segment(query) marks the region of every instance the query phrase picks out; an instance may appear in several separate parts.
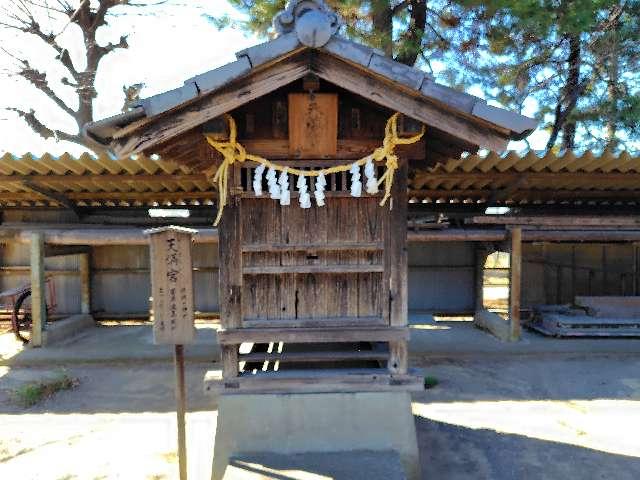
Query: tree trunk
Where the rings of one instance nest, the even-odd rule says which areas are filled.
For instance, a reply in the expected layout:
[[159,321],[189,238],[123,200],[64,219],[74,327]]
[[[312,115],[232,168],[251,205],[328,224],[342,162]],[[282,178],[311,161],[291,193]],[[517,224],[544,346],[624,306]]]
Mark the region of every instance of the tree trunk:
[[580,81],[581,53],[581,47],[579,35],[573,34],[569,36],[569,53],[567,59],[568,68],[566,85],[555,109],[555,119],[551,134],[545,149],[550,150],[556,143],[559,133],[562,132],[562,149],[574,149],[575,141],[576,127],[575,122],[570,119],[570,115],[574,110],[584,88]]
[[618,103],[620,91],[618,86],[619,68],[619,61],[618,54],[619,50],[618,39],[619,22],[617,18],[612,26],[611,37],[611,44],[609,49],[610,55],[608,65],[607,85],[608,105],[608,113],[606,121],[606,137],[608,146],[615,147],[617,141],[616,137],[618,114]]
[[372,0],[371,3],[373,28],[376,36],[375,39],[376,46],[382,50],[387,56],[392,57],[393,53],[393,11],[390,5],[390,0]]
[[403,43],[402,50],[398,55],[396,60],[407,65],[412,66],[415,64],[422,50],[422,41],[427,20],[427,4],[426,0],[410,0],[409,4],[410,12],[410,22],[406,32],[402,37]]

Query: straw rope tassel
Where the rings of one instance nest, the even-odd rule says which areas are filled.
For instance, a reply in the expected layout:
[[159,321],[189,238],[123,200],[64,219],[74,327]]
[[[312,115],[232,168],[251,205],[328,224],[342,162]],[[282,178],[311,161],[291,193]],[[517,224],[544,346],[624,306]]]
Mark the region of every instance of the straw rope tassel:
[[395,172],[398,167],[398,158],[394,151],[396,146],[416,143],[422,138],[425,132],[424,125],[421,133],[412,137],[403,138],[398,136],[397,123],[400,114],[396,113],[389,118],[385,127],[385,135],[382,146],[378,148],[370,155],[351,163],[332,167],[320,170],[303,170],[275,164],[264,158],[254,155],[248,154],[243,146],[237,142],[237,126],[234,119],[229,115],[224,115],[229,127],[229,139],[225,141],[219,141],[205,134],[208,143],[223,156],[223,161],[211,179],[211,169],[205,171],[205,175],[218,187],[218,211],[214,226],[218,225],[227,202],[229,169],[236,161],[241,163],[248,160],[281,172],[285,171],[292,175],[307,177],[324,175],[348,171],[356,166],[360,167],[364,165],[370,160],[377,162],[385,161],[386,172],[378,179],[378,185],[384,184],[384,194],[379,206],[384,205],[390,197]]

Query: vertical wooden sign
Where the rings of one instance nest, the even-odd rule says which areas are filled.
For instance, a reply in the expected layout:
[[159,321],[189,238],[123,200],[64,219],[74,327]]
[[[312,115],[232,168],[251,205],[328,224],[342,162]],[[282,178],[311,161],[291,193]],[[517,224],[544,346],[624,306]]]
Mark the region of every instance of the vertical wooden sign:
[[191,249],[192,237],[197,231],[180,227],[171,226],[144,231],[149,236],[152,289],[153,323],[154,343],[159,344],[181,345],[191,343],[195,336]]
[[174,345],[174,358],[176,377],[176,389],[179,473],[180,480],[187,480],[186,427],[185,417],[186,411],[186,396],[184,362],[184,344],[191,343],[195,337],[191,247],[193,234],[197,234],[196,230],[173,226],[145,230],[149,238],[152,292],[154,343]]

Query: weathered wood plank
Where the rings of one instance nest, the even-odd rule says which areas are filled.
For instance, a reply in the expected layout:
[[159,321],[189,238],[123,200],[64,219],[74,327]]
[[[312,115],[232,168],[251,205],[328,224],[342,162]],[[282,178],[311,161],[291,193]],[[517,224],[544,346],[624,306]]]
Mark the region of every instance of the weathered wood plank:
[[305,158],[321,158],[327,156],[335,156],[337,152],[338,120],[338,95],[331,93],[315,93],[311,95],[304,93],[291,93],[288,98],[289,102],[288,108],[289,120],[289,154],[294,157]]
[[384,325],[387,324],[381,316],[359,316],[337,317],[319,317],[324,313],[323,309],[319,308],[314,311],[308,313],[314,315],[306,318],[301,318],[281,319],[277,320],[257,318],[244,318],[243,323],[244,327],[261,328],[308,328],[331,327],[371,326]]
[[185,345],[192,342],[195,338],[192,260],[191,250],[192,244],[192,231],[173,227],[164,227],[157,229],[153,229],[146,232],[149,236],[149,246],[153,312],[153,336],[155,344]]
[[[383,242],[356,242],[334,243],[329,243],[309,242],[311,243],[289,244],[274,244],[262,243],[244,244],[242,247],[243,252],[271,252],[294,251],[301,251],[305,252],[312,251],[364,251],[368,252],[375,251],[381,251],[383,248]],[[325,230],[318,224],[318,234],[322,234]]]
[[343,373],[332,373],[325,370],[314,370],[266,372],[260,372],[255,375],[243,375],[231,381],[224,380],[219,371],[209,371],[205,377],[205,391],[212,394],[221,394],[230,395],[250,392],[257,393],[289,393],[293,392],[316,393],[379,391],[424,391],[423,376],[412,372],[406,375],[390,375],[382,370],[363,369],[359,371],[354,371]]
[[317,274],[335,274],[356,273],[379,272],[383,272],[385,268],[381,265],[336,265],[291,265],[275,266],[253,267],[242,267],[243,274],[248,275],[286,274],[287,273],[306,274],[310,273]]
[[405,327],[337,327],[335,328],[311,328],[307,329],[287,328],[254,328],[226,329],[218,331],[218,339],[221,344],[238,344],[246,342],[261,343],[277,342],[294,343],[318,343],[376,341],[409,340],[409,329]]

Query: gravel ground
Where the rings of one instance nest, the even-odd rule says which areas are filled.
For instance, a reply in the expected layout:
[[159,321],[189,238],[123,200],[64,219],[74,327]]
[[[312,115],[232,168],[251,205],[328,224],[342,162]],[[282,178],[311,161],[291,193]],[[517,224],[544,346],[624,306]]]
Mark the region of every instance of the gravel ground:
[[[456,361],[441,360],[419,365],[440,381],[437,387],[414,396],[414,408],[424,479],[634,479],[640,478],[640,356],[583,356],[560,358],[516,358]],[[122,364],[107,366],[70,366],[65,372],[81,381],[75,390],[60,392],[39,405],[24,410],[11,401],[10,392],[24,383],[55,375],[59,369],[0,367],[0,479],[18,480],[176,479],[173,367],[167,364],[133,365]],[[204,479],[209,477],[216,420],[215,403],[202,392],[202,377],[212,364],[199,363],[188,366],[187,377],[189,391],[188,440],[190,479]]]

